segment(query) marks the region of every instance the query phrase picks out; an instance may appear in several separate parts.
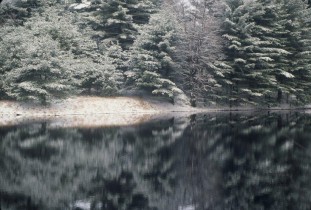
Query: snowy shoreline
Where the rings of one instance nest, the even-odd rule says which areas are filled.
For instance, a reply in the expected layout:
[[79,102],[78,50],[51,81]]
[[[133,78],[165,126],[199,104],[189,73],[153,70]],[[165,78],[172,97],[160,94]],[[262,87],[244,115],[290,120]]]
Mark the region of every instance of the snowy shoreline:
[[0,101],[0,126],[7,126],[36,121],[47,121],[52,122],[54,126],[73,127],[96,127],[101,126],[105,127],[114,126],[124,126],[144,123],[161,116],[165,109],[169,112],[176,111],[180,111],[184,112],[194,110],[190,107],[185,107],[175,106],[167,102],[162,101],[158,102],[151,100],[144,100],[137,97],[110,97],[106,98],[96,97],[77,97],[75,98],[71,98],[61,101],[51,103],[49,106],[44,106],[35,104],[11,101]]
[[303,111],[311,114],[310,107],[278,107],[266,109],[260,109],[253,107],[235,107],[231,109],[227,107],[217,108],[195,108],[187,106],[174,105],[168,102],[155,99],[143,99],[136,97],[76,97],[52,103],[48,106],[44,106],[36,104],[8,101],[0,101],[0,126],[9,126],[36,121],[47,121],[58,127],[102,127],[135,125],[151,121],[152,120],[177,116],[187,116],[198,113],[225,112],[261,112],[298,111]]

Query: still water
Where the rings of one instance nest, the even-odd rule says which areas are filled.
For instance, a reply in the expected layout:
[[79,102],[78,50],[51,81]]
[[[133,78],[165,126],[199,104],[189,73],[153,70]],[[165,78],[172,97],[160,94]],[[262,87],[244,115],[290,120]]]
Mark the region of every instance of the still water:
[[300,113],[210,113],[184,117],[176,117],[128,127],[96,128],[72,128],[55,126],[50,122],[36,122],[4,127],[0,128],[0,209],[47,210],[154,210],[298,210],[310,210],[311,206],[311,115]]

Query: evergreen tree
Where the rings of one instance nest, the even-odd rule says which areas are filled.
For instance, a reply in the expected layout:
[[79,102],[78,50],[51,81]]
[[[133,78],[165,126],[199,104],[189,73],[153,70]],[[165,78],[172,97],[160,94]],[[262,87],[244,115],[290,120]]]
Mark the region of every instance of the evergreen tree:
[[229,73],[223,76],[229,79],[228,85],[229,84],[228,88],[229,102],[231,106],[234,103],[238,103],[245,102],[243,96],[238,94],[238,88],[246,72],[241,70],[241,66],[243,67],[246,62],[245,58],[245,54],[243,52],[243,48],[242,43],[245,44],[245,39],[247,38],[247,34],[243,32],[243,27],[240,20],[245,12],[243,9],[245,6],[244,2],[239,0],[227,1],[228,7],[227,17],[224,23],[224,33],[223,37],[227,40],[226,53],[226,61],[227,61],[226,65],[230,66],[232,70],[227,72]]
[[118,77],[115,66],[111,63],[106,56],[106,60],[102,63],[95,63],[86,58],[79,59],[79,61],[75,61],[74,63],[70,64],[72,69],[72,74],[71,76],[74,81],[75,79],[75,84],[77,84],[77,88],[79,89],[79,93],[90,95],[108,96],[112,96],[117,94],[118,89],[117,84]]
[[27,17],[30,17],[30,12],[28,11],[24,8],[18,7],[14,5],[10,4],[1,5],[3,4],[0,5],[0,26],[3,26],[4,24],[11,25],[22,25]]
[[296,103],[303,104],[310,102],[310,92],[309,92],[311,85],[311,50],[310,46],[311,40],[310,26],[311,11],[308,7],[307,3],[300,0],[287,0],[285,2],[286,10],[289,15],[290,19],[287,24],[287,27],[290,32],[290,41],[292,53],[291,60],[292,64],[291,65],[295,79],[291,84],[291,85],[295,90],[294,98],[290,98],[286,100],[295,100]]
[[95,42],[89,38],[86,34],[81,33],[76,23],[77,17],[72,13],[63,11],[62,6],[55,6],[50,8],[46,8],[39,14],[37,14],[27,20],[24,25],[17,27],[6,25],[1,32],[0,53],[1,81],[0,88],[2,95],[21,100],[33,100],[47,103],[51,100],[63,97],[69,94],[84,93],[88,93],[100,95],[111,95],[116,93],[117,89],[117,82],[119,75],[115,72],[115,67],[107,56],[108,55],[99,53]]
[[149,0],[127,0],[126,3],[125,7],[128,9],[128,14],[132,16],[133,22],[134,23],[140,25],[146,24],[149,22],[150,16],[155,10],[155,5]]
[[[286,10],[285,3],[284,1],[275,1],[271,2],[263,1],[258,1],[262,4],[264,15],[263,17],[257,16],[255,18],[255,28],[256,36],[260,38],[263,42],[263,44],[259,45],[262,49],[259,50],[259,53],[262,53],[272,64],[266,69],[276,78],[276,85],[273,85],[272,91],[276,92],[276,96],[277,102],[282,103],[286,94],[288,96],[295,93],[296,90],[292,86],[294,78],[293,71],[291,65],[291,57],[293,54],[293,50],[290,42],[291,34],[290,36],[291,31],[288,29],[287,24],[290,18]],[[263,63],[265,64],[268,62],[264,61]]]
[[37,8],[44,5],[44,4],[48,2],[49,1],[37,0],[29,0],[23,1],[21,0],[17,2],[17,5],[21,7],[32,8]]
[[[22,28],[14,29],[14,31],[17,35],[12,33],[3,38],[7,41],[11,39],[9,43],[19,43],[21,46],[16,46],[13,50],[15,58],[13,57],[14,61],[11,63],[13,68],[6,72],[4,72],[3,87],[6,93],[12,98],[20,100],[30,100],[39,101],[44,104],[45,104],[55,97],[62,97],[71,89],[70,84],[70,74],[62,63],[62,59],[68,59],[67,55],[63,53],[59,47],[57,42],[44,35],[33,37],[32,32],[28,29]],[[23,33],[23,37],[19,36]],[[15,35],[15,37],[7,37]]]
[[105,1],[98,3],[93,2],[92,6],[97,10],[94,15],[96,18],[88,17],[89,22],[92,27],[96,32],[93,34],[93,38],[99,42],[103,40],[113,42],[114,44],[118,44],[124,49],[128,49],[133,43],[137,34],[138,26],[148,23],[151,14],[154,13],[155,5],[149,0],[118,0],[116,1],[111,0]]
[[134,25],[132,16],[128,14],[128,10],[126,7],[126,2],[119,0],[109,0],[102,3],[98,12],[99,16],[99,22],[95,23],[94,24],[93,28],[99,32],[94,38],[96,39],[109,41],[113,43],[118,44],[124,49],[128,49],[129,47],[134,41],[137,31]]
[[[55,20],[61,21],[57,14],[58,9],[53,9],[48,11],[44,18],[37,16],[28,19],[24,26],[12,27],[4,27],[2,32],[1,53],[2,62],[0,63],[1,67],[2,89],[6,94],[12,98],[22,100],[34,100],[46,103],[55,97],[61,97],[67,94],[71,87],[70,76],[70,72],[65,66],[63,59],[71,59],[67,48],[73,35],[67,32],[74,28],[63,23],[59,25],[55,25]],[[61,25],[62,28],[57,28]],[[54,33],[57,32],[59,36]]]
[[230,91],[230,100],[236,104],[247,103],[264,103],[268,105],[275,105],[277,101],[279,103],[289,102],[289,98],[296,98],[299,94],[299,87],[294,84],[297,82],[295,74],[295,62],[292,58],[299,50],[299,42],[301,34],[298,29],[300,25],[303,31],[306,27],[301,25],[301,20],[298,15],[294,16],[294,12],[289,13],[289,9],[296,8],[289,5],[287,1],[266,1],[262,0],[241,2],[243,1],[233,0],[228,3],[231,7],[228,17],[225,23],[225,29],[226,33],[223,36],[228,40],[227,53],[227,64],[232,67],[232,72],[227,76],[232,83],[232,87]]
[[181,92],[169,78],[172,73],[174,68],[173,55],[175,50],[175,46],[178,40],[177,29],[173,20],[172,19],[164,18],[164,14],[159,13],[152,16],[149,24],[144,27],[134,44],[130,61],[130,72],[136,73],[136,84],[140,87],[145,88],[156,95],[161,95],[169,98],[174,101],[175,94],[180,94]]

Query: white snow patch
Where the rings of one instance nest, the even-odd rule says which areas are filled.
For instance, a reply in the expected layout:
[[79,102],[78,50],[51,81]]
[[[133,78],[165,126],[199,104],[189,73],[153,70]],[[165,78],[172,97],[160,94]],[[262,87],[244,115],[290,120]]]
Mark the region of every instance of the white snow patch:
[[195,210],[195,206],[193,205],[187,205],[185,206],[180,206],[179,205],[178,210]]
[[69,6],[70,9],[79,10],[90,7],[91,6],[91,2],[87,0],[83,0],[82,3],[78,3],[72,4]]
[[91,202],[87,201],[80,200],[76,201],[73,205],[73,208],[78,208],[84,210],[90,210],[91,208]]

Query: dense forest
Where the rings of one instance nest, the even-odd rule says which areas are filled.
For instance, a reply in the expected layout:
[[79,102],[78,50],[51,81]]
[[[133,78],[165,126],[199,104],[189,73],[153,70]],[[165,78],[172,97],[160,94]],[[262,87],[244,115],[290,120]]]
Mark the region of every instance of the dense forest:
[[218,105],[237,106],[252,105],[264,107],[272,107],[286,104],[295,106],[311,103],[311,11],[308,1],[301,0],[120,0],[6,0],[0,4],[0,99],[30,100],[46,104],[54,100],[74,95],[89,95],[110,96],[132,94],[148,94],[164,97],[174,104],[184,95],[188,96],[193,106],[198,105],[213,106]]

